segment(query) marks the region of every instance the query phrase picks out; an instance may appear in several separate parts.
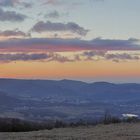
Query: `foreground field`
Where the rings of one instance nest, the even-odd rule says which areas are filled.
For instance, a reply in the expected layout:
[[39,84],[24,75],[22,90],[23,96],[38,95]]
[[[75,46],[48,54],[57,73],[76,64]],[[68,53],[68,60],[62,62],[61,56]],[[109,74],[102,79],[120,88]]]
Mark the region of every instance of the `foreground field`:
[[65,128],[49,130],[39,131],[35,132],[19,133],[0,133],[0,140],[140,140],[140,123],[136,123],[138,124],[122,124],[104,125],[100,125],[93,127],[87,127],[69,128]]

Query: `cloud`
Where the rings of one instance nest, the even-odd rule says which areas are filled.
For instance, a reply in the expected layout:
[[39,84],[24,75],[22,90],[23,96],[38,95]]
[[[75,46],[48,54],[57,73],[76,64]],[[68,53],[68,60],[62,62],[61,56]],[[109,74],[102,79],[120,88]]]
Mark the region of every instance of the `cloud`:
[[[105,56],[107,51],[105,51],[99,50],[101,51],[96,50],[94,51],[87,51],[83,52],[83,54],[81,56],[85,57],[85,60],[94,60],[94,57],[104,57]],[[79,57],[80,57],[80,56],[79,55]]]
[[121,40],[105,39],[99,38],[91,40],[72,39],[65,39],[53,38],[55,39],[49,38],[26,38],[22,39],[17,39],[1,40],[0,43],[0,51],[32,51],[42,51],[59,52],[71,51],[75,51],[94,50],[100,50],[104,51],[115,50],[140,50],[139,40],[135,39]]
[[55,61],[63,63],[68,62],[74,62],[76,60],[74,58],[70,58],[66,56],[61,55],[56,53],[52,53],[50,56],[52,57],[48,60],[51,61]]
[[117,62],[127,60],[140,60],[140,57],[139,56],[126,53],[121,54],[117,53],[115,54],[107,54],[105,55],[105,59],[115,61],[113,62]]
[[132,53],[128,53],[124,52],[126,53],[118,52],[120,53],[116,52],[113,53],[109,51],[86,51],[84,52],[82,53],[84,54],[80,54],[79,57],[81,57],[81,56],[85,58],[84,60],[91,60],[89,61],[94,60],[110,60],[116,62],[125,61],[136,60],[140,60],[140,56],[139,58],[140,54],[139,53],[137,54],[130,52]]
[[56,11],[53,11],[45,15],[46,18],[59,18],[60,16],[59,12],[55,10]]
[[69,9],[70,11],[72,7],[73,9],[77,7],[78,6],[85,4],[84,2],[77,0],[73,1],[63,0],[42,0],[44,1],[43,5],[51,6],[49,5],[54,6],[63,6]]
[[20,22],[25,20],[26,16],[22,14],[20,14],[14,11],[5,11],[2,9],[0,9],[0,21],[9,21],[16,22]]
[[58,23],[60,22],[54,23],[49,21],[45,22],[43,21],[39,21],[39,22],[35,24],[31,30],[34,32],[42,33],[43,32],[70,32],[75,33],[79,35],[84,36],[88,33],[89,30],[85,29],[77,24],[73,22],[69,22],[65,24],[66,23]]
[[46,4],[57,4],[58,2],[58,0],[46,0]]
[[59,18],[64,17],[68,17],[69,16],[69,12],[63,12],[61,13],[55,10],[50,12],[46,14],[45,14],[44,18],[58,19]]
[[0,54],[0,62],[5,62],[20,61],[28,61],[41,60],[49,58],[50,57],[46,54],[28,54],[22,53],[16,54],[12,54],[8,53],[10,54]]
[[32,4],[34,3],[22,2],[21,1],[20,6],[23,6],[25,8],[30,8],[34,5]]
[[56,53],[30,53],[32,54],[28,53],[13,53],[15,54],[9,53],[1,53],[0,56],[0,62],[5,63],[20,61],[45,61],[49,62],[52,61],[56,61],[61,63],[68,62],[73,62],[74,60]]
[[[85,5],[87,1],[86,2],[81,0],[82,1],[78,0],[73,1],[61,0],[43,0],[44,3],[42,4],[46,5],[51,6],[49,5],[54,6],[64,6],[68,8],[76,8],[78,6]],[[88,1],[91,5],[96,2],[104,2],[104,0],[88,0]]]
[[52,6],[57,5],[63,5],[65,2],[61,0],[44,0],[44,4],[49,5],[54,5]]
[[83,54],[83,56],[91,57],[96,56],[105,56],[105,55],[107,51],[85,51]]
[[138,47],[140,49],[135,43],[140,42],[138,41],[140,40],[131,38],[127,40],[123,40],[119,39],[121,40],[117,39],[118,40],[112,39],[107,39],[98,38],[94,39],[90,42],[99,48],[103,48],[102,49],[104,48],[109,50],[110,49],[115,49],[113,50],[118,49],[118,50],[125,49],[126,47],[126,51],[128,49],[132,49],[132,50],[136,48],[134,47]]
[[139,54],[138,56],[134,54],[124,53],[114,53],[110,52],[94,51],[86,52],[81,53],[73,54],[70,56],[66,56],[62,54],[58,53],[35,53],[37,52],[31,53],[0,53],[0,63],[5,63],[21,61],[36,61],[47,62],[56,61],[62,63],[70,62],[83,61],[93,61],[106,60],[110,60],[114,62],[120,62],[136,60],[140,60]]
[[0,37],[5,37],[9,38],[14,37],[12,38],[24,37],[28,37],[32,36],[28,33],[23,32],[17,29],[13,30],[10,30],[0,31]]
[[0,6],[7,7],[14,7],[18,5],[18,6],[22,6],[26,8],[32,7],[32,4],[27,2],[23,2],[22,0],[0,0]]
[[15,5],[20,3],[20,1],[18,0],[0,0],[0,6],[10,7],[14,7]]
[[91,2],[104,2],[104,0],[88,0]]

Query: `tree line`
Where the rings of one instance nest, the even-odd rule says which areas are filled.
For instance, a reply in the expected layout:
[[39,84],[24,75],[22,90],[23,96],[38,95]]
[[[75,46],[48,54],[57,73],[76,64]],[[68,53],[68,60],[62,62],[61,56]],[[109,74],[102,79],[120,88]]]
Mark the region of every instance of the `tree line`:
[[106,112],[104,115],[104,117],[98,120],[94,120],[90,121],[83,120],[81,119],[75,122],[64,122],[60,120],[57,120],[53,121],[49,120],[44,122],[36,122],[28,121],[12,118],[0,118],[0,132],[26,132],[31,131],[46,130],[44,129],[50,130],[54,128],[63,128],[70,127],[87,126],[94,126],[99,124],[103,124],[107,125],[108,124],[123,123],[121,122],[125,123],[140,122],[140,120],[137,118],[133,118],[121,119],[117,117],[112,116],[110,113]]

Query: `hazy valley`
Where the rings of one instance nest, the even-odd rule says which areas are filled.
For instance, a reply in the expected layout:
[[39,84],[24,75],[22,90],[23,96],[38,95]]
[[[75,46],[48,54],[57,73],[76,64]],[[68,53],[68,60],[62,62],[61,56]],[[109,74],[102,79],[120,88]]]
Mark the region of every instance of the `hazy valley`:
[[0,117],[5,117],[18,118],[28,120],[35,120],[42,121],[50,119],[54,119],[54,120],[58,119],[66,121],[73,121],[81,119],[90,120],[102,118],[106,110],[110,111],[111,114],[115,116],[122,117],[122,113],[130,113],[140,115],[140,84],[114,84],[105,82],[87,83],[82,82],[78,81],[64,80],[59,81],[43,80],[27,80],[5,79],[0,79]]

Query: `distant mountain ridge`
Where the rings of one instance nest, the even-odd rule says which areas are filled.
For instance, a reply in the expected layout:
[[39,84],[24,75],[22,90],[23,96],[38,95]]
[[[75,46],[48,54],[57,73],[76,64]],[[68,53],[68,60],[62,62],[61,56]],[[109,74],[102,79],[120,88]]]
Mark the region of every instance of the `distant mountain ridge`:
[[81,119],[98,119],[104,115],[105,110],[109,110],[113,115],[121,117],[122,114],[127,113],[136,114],[140,116],[140,84],[132,83],[117,84],[105,82],[100,82],[88,83],[79,81],[67,80],[66,79],[58,81],[52,80],[40,80],[8,79],[0,79],[0,116],[22,118],[29,120],[38,120],[55,119],[63,119],[67,121],[71,121]]
[[67,80],[66,79],[58,81],[52,80],[33,80],[15,79],[0,79],[0,91],[2,91],[8,93],[9,95],[20,96],[43,97],[41,98],[50,97],[55,97],[59,99],[61,98],[72,99],[70,98],[75,99],[73,98],[80,99],[99,100],[107,100],[111,101],[118,100],[131,100],[140,99],[140,84],[132,83],[117,84],[105,82],[100,82],[88,83],[79,81]]

